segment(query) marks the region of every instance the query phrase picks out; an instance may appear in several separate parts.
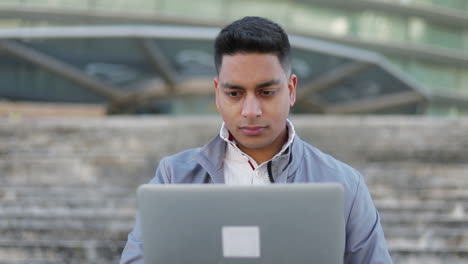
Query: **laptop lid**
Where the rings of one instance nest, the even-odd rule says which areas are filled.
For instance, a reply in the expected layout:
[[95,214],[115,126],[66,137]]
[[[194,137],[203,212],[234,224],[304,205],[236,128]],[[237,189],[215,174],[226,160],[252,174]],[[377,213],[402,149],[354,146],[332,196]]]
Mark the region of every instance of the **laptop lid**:
[[142,185],[138,191],[138,201],[143,237],[145,263],[170,263],[174,264],[199,263],[209,264],[228,263],[266,263],[270,264],[281,263],[299,264],[304,263],[337,264],[343,262],[345,240],[344,201],[343,187],[339,184],[327,183],[325,184],[282,184],[260,185]]

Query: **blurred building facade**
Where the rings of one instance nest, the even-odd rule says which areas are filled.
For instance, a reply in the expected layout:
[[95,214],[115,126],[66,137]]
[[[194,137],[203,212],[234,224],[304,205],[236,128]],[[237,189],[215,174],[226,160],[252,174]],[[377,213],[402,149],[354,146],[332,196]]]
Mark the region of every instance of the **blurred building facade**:
[[[0,27],[5,28],[68,25],[142,25],[174,25],[219,27],[233,20],[246,15],[257,15],[270,18],[279,23],[291,34],[335,43],[346,46],[375,52],[384,56],[390,63],[416,83],[425,88],[423,94],[426,100],[418,101],[418,106],[413,106],[416,110],[403,110],[399,113],[420,113],[432,115],[461,115],[468,114],[468,0],[347,0],[296,0],[292,1],[264,0],[255,1],[237,0],[140,0],[130,1],[92,0],[84,1],[62,0],[1,0],[0,5]],[[169,112],[189,112],[193,110],[186,100],[173,98]],[[195,105],[204,105],[211,99],[204,94],[189,100]],[[86,74],[93,73],[98,75],[102,65],[87,65]],[[104,65],[107,69],[114,67],[113,72],[124,71],[121,67],[114,65]],[[159,104],[159,111],[164,112],[165,104]],[[125,74],[120,74],[120,81],[125,83]],[[296,70],[301,70],[300,61],[296,66]],[[82,92],[77,91],[77,98],[82,97]],[[198,54],[200,60],[204,60],[203,54]],[[367,113],[379,113],[376,109]]]

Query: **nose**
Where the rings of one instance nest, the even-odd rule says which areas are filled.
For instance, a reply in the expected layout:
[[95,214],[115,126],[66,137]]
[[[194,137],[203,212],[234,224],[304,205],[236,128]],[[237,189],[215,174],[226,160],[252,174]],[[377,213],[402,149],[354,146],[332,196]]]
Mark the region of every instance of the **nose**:
[[255,95],[247,95],[244,100],[243,104],[242,105],[242,116],[248,118],[255,118],[261,116],[262,112],[261,109],[261,105],[258,99]]

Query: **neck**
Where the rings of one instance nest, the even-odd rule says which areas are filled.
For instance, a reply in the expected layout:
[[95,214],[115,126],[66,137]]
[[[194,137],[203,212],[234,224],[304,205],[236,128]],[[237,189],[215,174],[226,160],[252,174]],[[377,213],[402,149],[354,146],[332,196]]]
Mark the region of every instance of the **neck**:
[[254,159],[257,164],[261,164],[272,159],[282,148],[285,143],[288,139],[288,131],[289,130],[285,129],[280,134],[270,145],[260,148],[257,149],[247,148],[239,144],[238,145],[239,149],[240,149]]

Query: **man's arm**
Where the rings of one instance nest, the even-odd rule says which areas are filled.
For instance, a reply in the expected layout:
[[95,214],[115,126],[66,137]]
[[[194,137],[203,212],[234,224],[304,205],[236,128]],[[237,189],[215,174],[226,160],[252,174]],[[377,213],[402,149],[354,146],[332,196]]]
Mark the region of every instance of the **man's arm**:
[[382,227],[380,221],[380,217],[374,205],[367,187],[362,176],[358,173],[359,177],[359,181],[357,185],[356,192],[351,207],[346,228],[346,235],[345,264],[365,264],[369,263],[376,264],[383,264],[392,263],[392,261],[388,251]]
[[142,236],[140,228],[140,222],[139,217],[137,214],[135,225],[132,231],[128,235],[128,239],[124,249],[121,256],[120,264],[143,264],[143,245]]
[[[129,233],[127,242],[121,256],[120,264],[143,264],[143,242],[141,230],[141,226],[139,216],[137,213],[135,224],[133,230]],[[169,183],[166,170],[164,165],[166,160],[162,159],[157,170],[154,178],[150,182],[150,184],[165,184]]]

